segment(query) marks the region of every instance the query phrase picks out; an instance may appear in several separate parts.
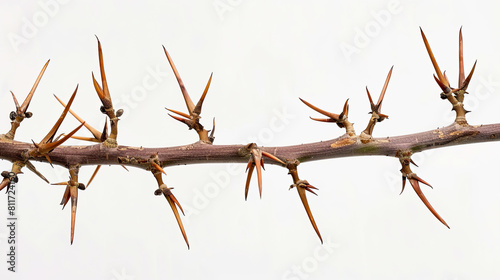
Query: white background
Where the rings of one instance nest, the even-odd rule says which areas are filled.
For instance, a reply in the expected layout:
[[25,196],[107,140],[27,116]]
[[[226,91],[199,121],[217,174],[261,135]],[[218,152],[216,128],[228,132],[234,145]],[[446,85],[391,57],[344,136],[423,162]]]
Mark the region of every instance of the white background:
[[[78,83],[80,87],[72,109],[99,130],[104,122],[91,80],[92,70],[99,77],[96,34],[102,43],[108,81],[115,108],[126,109],[119,126],[118,142],[122,145],[156,147],[188,144],[197,140],[196,134],[168,116],[164,107],[186,111],[176,80],[163,53],[162,44],[169,50],[194,101],[198,99],[211,72],[215,74],[202,112],[202,123],[211,128],[212,117],[217,117],[216,144],[245,144],[253,141],[262,146],[278,146],[332,139],[345,133],[334,125],[310,121],[309,116],[320,117],[298,100],[299,96],[324,109],[339,113],[345,100],[350,97],[350,118],[359,134],[369,119],[365,85],[377,99],[390,66],[395,66],[382,111],[391,117],[374,128],[375,138],[426,131],[452,123],[449,103],[439,98],[440,90],[432,78],[433,70],[418,29],[423,27],[442,69],[455,87],[458,74],[458,29],[463,26],[466,72],[479,60],[466,103],[470,124],[500,123],[500,72],[498,65],[500,6],[494,1],[270,1],[215,0],[201,1],[39,1],[2,1],[0,5],[0,132],[5,133],[10,127],[8,116],[14,107],[8,91],[12,90],[23,101],[46,60],[52,59],[29,108],[35,116],[23,122],[15,138],[26,142],[42,140],[63,109],[51,94],[67,100]],[[192,249],[188,250],[165,198],[153,196],[157,181],[146,171],[130,168],[130,173],[118,166],[104,166],[88,190],[79,192],[75,242],[70,246],[70,206],[62,211],[59,203],[65,187],[48,185],[26,169],[17,187],[18,243],[16,273],[7,272],[7,196],[0,200],[0,279],[273,279],[499,279],[500,237],[498,174],[498,142],[437,149],[415,155],[416,172],[435,188],[422,187],[425,195],[452,229],[448,229],[435,219],[409,186],[400,197],[400,162],[394,157],[357,157],[300,164],[299,175],[318,188],[319,197],[307,196],[325,243],[321,245],[294,190],[287,191],[292,181],[285,169],[269,165],[265,171],[263,197],[259,200],[256,179],[252,181],[248,201],[244,201],[245,165],[216,164],[169,167],[165,179],[187,212],[183,220]],[[34,162],[52,183],[68,180],[65,168]],[[69,115],[60,130],[68,133],[79,123]],[[94,168],[86,165],[79,174],[85,184]],[[11,170],[10,162],[0,161],[1,170]],[[77,134],[91,136],[84,128]]]

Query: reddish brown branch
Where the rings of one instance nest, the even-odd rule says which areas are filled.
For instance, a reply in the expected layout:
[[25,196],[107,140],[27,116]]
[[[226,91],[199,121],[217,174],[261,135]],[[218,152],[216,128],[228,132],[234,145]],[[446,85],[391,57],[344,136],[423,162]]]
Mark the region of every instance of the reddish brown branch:
[[[430,149],[449,146],[485,142],[500,140],[500,123],[476,126],[465,126],[453,125],[429,131],[406,135],[382,138],[374,138],[371,142],[364,144],[358,138],[345,135],[335,139],[298,145],[275,147],[261,147],[262,150],[283,160],[292,159],[297,159],[301,162],[313,161],[332,158],[373,155],[391,156],[395,157],[398,151],[408,150],[414,153]],[[243,155],[238,151],[246,145],[212,145],[199,142],[188,145],[173,147],[143,148],[124,146],[119,146],[115,148],[108,148],[101,144],[86,146],[61,146],[53,150],[50,154],[52,164],[67,166],[71,164],[90,165],[97,165],[101,164],[112,165],[118,164],[146,169],[149,165],[145,164],[151,155],[156,154],[163,167],[174,165],[204,163],[228,163],[233,162],[248,163],[248,155]],[[33,144],[3,139],[0,143],[0,158],[12,161],[21,160],[28,150],[34,148]],[[46,162],[45,158],[39,157],[34,160]],[[281,165],[276,161],[268,161],[267,163]]]

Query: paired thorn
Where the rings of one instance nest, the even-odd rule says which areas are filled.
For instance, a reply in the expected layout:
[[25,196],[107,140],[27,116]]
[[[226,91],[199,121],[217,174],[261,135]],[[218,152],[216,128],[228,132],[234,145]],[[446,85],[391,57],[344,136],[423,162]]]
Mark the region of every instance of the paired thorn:
[[0,183],[0,191],[7,187],[6,190],[6,194],[9,191],[11,182],[17,183],[18,179],[17,175],[19,174],[23,174],[24,173],[20,170],[25,166],[25,163],[21,161],[14,161],[10,172],[6,171],[1,172],[1,176],[3,177],[2,181]]
[[416,193],[424,204],[437,219],[444,225],[449,228],[448,224],[444,220],[437,212],[430,203],[425,196],[420,187],[420,183],[427,185],[432,188],[432,186],[428,183],[422,179],[410,169],[410,163],[416,165],[411,159],[409,154],[398,155],[402,166],[401,172],[402,174],[402,189],[400,195],[404,190],[407,178],[409,180],[411,185]]
[[[184,212],[179,202],[170,190],[174,188],[169,188],[163,181],[162,177],[163,169],[159,165],[155,163],[160,168],[158,168],[152,164],[153,169],[151,171],[156,179],[158,184],[158,188],[154,194],[159,195],[163,194],[170,206],[173,212],[175,217],[184,239],[189,249],[190,247],[188,239],[182,222],[177,208],[181,209],[181,211],[184,216]],[[153,163],[153,160],[150,160],[150,163]]]
[[299,162],[296,160],[294,161],[287,161],[287,168],[289,169],[289,173],[292,177],[293,183],[289,188],[296,188],[302,203],[305,209],[309,219],[313,227],[321,242],[323,242],[321,235],[317,226],[309,205],[307,200],[306,191],[310,192],[317,195],[312,189],[319,190],[311,185],[305,180],[301,180],[298,175],[297,166]]
[[26,118],[30,118],[32,115],[32,113],[27,111],[36,89],[50,61],[49,59],[43,67],[38,76],[33,86],[22,104],[20,106],[17,99],[12,91],[10,91],[16,108],[16,110],[11,112],[10,115],[11,123],[11,127],[9,131],[3,136],[7,139],[13,140],[15,136],[16,131],[22,121]]
[[376,104],[374,103],[367,86],[366,89],[367,94],[370,104],[371,110],[370,114],[372,115],[368,124],[366,128],[360,136],[363,143],[367,143],[367,142],[371,141],[373,130],[377,122],[380,122],[384,120],[389,117],[386,115],[381,113],[381,108],[382,104],[392,73],[394,65],[392,66],[386,78],[385,82],[378,100]]
[[78,165],[71,165],[69,168],[70,176],[70,180],[66,182],[56,183],[51,184],[54,185],[64,185],[66,186],[60,205],[63,205],[62,209],[64,209],[67,203],[71,200],[71,224],[70,239],[70,243],[73,244],[75,229],[76,215],[78,196],[78,189],[85,190],[85,185],[78,182],[78,174],[80,166]]
[[199,122],[200,116],[202,110],[202,106],[211,84],[213,74],[212,72],[210,76],[206,86],[201,96],[196,105],[193,102],[190,97],[178,71],[170,55],[164,46],[163,47],[164,52],[177,80],[183,96],[189,114],[182,113],[182,112],[166,108],[169,111],[176,114],[181,116],[181,117],[169,114],[173,118],[187,125],[190,130],[194,128],[199,135],[200,140],[208,143],[212,143],[214,138],[212,133],[209,137],[208,133]]
[[251,155],[249,161],[247,165],[246,172],[248,172],[247,178],[245,186],[245,200],[247,200],[248,192],[250,183],[254,168],[256,169],[258,182],[259,192],[260,198],[262,198],[262,169],[265,169],[264,166],[263,156],[278,162],[285,166],[285,163],[275,156],[269,153],[263,151],[254,143],[249,143],[245,148],[249,153]]
[[76,128],[68,134],[58,140],[54,138],[60,126],[65,118],[74,99],[78,90],[78,86],[77,86],[61,115],[52,128],[42,140],[37,144],[33,142],[35,149],[30,150],[29,155],[35,157],[40,156],[44,156],[48,162],[52,164],[49,156],[48,155],[51,151],[57,147],[62,144],[77,132],[85,123],[85,122],[81,124]]
[[470,111],[465,110],[463,106],[464,95],[470,82],[476,66],[477,60],[475,62],[467,78],[465,78],[463,50],[462,28],[460,28],[459,35],[459,65],[458,88],[452,88],[448,79],[445,73],[442,73],[433,54],[429,44],[421,28],[420,27],[421,34],[426,48],[432,63],[437,75],[437,78],[434,74],[434,78],[443,92],[441,94],[441,99],[448,99],[453,106],[452,109],[456,111],[456,116],[455,123],[462,125],[468,125],[464,115]]

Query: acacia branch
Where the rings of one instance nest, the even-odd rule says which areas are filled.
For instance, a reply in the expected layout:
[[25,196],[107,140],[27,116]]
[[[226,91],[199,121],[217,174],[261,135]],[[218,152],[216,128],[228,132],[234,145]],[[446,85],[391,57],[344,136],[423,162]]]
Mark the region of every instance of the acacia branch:
[[[335,139],[297,145],[270,147],[261,147],[262,150],[284,161],[294,159],[304,162],[343,157],[375,155],[397,157],[397,153],[403,151],[410,151],[414,153],[426,150],[450,146],[485,142],[500,141],[500,123],[486,125],[470,126],[452,125],[437,129],[419,133],[381,138],[374,138],[368,143],[362,143],[358,137],[351,137],[344,135]],[[197,142],[192,144],[181,146],[152,148],[124,146],[120,145],[115,148],[110,148],[100,144],[85,146],[60,146],[49,154],[52,164],[66,167],[72,164],[89,165],[123,165],[146,169],[150,166],[145,162],[153,155],[157,155],[159,161],[163,167],[175,165],[183,165],[203,163],[244,163],[248,162],[249,155],[240,152],[247,146],[242,144],[228,145],[213,145]],[[25,160],[26,151],[34,148],[33,144],[18,141],[2,140],[0,144],[0,158],[11,161]],[[42,162],[48,162],[43,156],[33,159]],[[276,161],[266,161],[270,164],[283,165]]]

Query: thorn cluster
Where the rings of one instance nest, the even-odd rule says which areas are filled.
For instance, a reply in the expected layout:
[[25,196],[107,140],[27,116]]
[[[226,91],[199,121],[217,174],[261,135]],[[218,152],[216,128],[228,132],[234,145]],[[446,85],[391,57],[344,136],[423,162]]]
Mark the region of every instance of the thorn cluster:
[[401,171],[402,175],[402,189],[400,195],[404,190],[407,178],[416,193],[425,205],[437,219],[447,227],[450,228],[446,223],[432,206],[423,193],[420,187],[419,183],[425,184],[432,188],[432,186],[428,183],[422,179],[415,173],[410,169],[410,163],[417,166],[411,158],[411,152],[399,152],[397,156],[398,156],[402,167]]
[[188,110],[188,114],[176,110],[165,108],[169,111],[180,116],[168,114],[173,118],[187,125],[190,130],[193,129],[197,132],[199,136],[199,140],[205,143],[212,144],[215,138],[214,136],[215,126],[215,118],[213,121],[213,128],[210,135],[208,135],[208,132],[199,121],[201,117],[202,106],[205,98],[208,92],[212,79],[213,73],[210,76],[206,86],[199,100],[196,105],[192,101],[186,89],[178,71],[173,61],[165,47],[163,45],[163,50],[178,82],[180,88]]
[[264,165],[263,156],[285,165],[285,163],[281,160],[275,156],[271,154],[261,150],[255,143],[250,143],[244,147],[242,153],[246,155],[250,155],[249,161],[247,165],[246,172],[248,172],[245,188],[245,200],[247,200],[248,192],[251,178],[254,168],[256,168],[258,181],[259,193],[261,199],[262,197],[262,173],[261,169],[264,169]]
[[170,206],[173,212],[175,217],[184,239],[189,249],[190,245],[182,222],[177,208],[179,208],[184,216],[184,212],[179,202],[172,192],[173,188],[169,188],[163,181],[162,177],[162,173],[166,175],[165,171],[162,168],[159,163],[156,155],[153,155],[148,162],[149,162],[150,166],[151,164],[150,169],[158,184],[158,189],[153,193],[157,196],[163,194]]
[[451,87],[445,72],[441,72],[427,39],[422,29],[420,27],[421,35],[435,71],[437,75],[433,75],[435,80],[443,91],[440,95],[442,99],[447,99],[452,104],[452,108],[456,113],[455,123],[464,126],[468,126],[465,116],[469,111],[465,110],[463,104],[465,94],[475,69],[477,60],[475,62],[467,78],[465,78],[463,55],[463,47],[462,30],[460,27],[459,36],[459,69],[458,88]]

